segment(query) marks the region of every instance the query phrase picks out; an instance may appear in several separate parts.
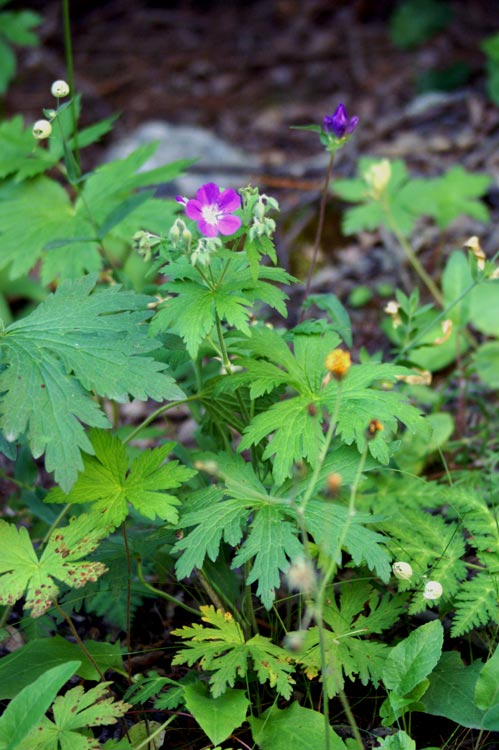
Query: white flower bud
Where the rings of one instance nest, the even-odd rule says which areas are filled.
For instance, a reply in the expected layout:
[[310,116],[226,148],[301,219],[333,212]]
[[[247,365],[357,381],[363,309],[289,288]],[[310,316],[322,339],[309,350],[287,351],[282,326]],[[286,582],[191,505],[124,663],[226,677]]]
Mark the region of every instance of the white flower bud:
[[391,177],[391,165],[388,159],[384,159],[371,165],[364,174],[364,177],[368,185],[371,189],[371,193],[375,199],[379,199],[386,189]]
[[429,600],[435,600],[441,597],[443,592],[443,588],[441,584],[437,581],[428,581],[425,585],[423,595],[424,599]]
[[70,90],[69,86],[67,82],[63,80],[56,80],[51,87],[51,94],[56,98],[63,98],[69,95]]
[[398,561],[392,564],[392,570],[395,577],[401,580],[410,580],[413,575],[413,570],[410,564],[402,561]]
[[42,119],[35,122],[32,131],[34,137],[39,140],[45,139],[49,137],[52,131],[52,125],[48,120]]

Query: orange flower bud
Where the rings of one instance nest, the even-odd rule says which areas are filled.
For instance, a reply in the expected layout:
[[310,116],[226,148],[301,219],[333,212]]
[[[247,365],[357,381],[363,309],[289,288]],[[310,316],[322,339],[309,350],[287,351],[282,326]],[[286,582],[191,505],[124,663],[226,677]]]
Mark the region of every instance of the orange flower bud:
[[347,374],[351,366],[351,357],[349,352],[341,349],[335,349],[328,354],[325,361],[325,365],[328,371],[338,380],[343,379]]

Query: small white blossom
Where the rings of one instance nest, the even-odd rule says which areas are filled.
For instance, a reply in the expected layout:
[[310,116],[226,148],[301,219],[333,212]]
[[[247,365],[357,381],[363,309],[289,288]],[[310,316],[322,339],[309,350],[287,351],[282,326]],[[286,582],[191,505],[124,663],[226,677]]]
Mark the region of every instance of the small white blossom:
[[287,582],[290,589],[299,591],[307,594],[311,593],[314,588],[316,580],[315,572],[310,562],[306,559],[302,557],[296,559],[291,565],[287,572]]
[[402,561],[398,561],[392,564],[392,570],[395,577],[401,580],[409,580],[413,575],[413,570],[410,564]]
[[35,138],[39,140],[45,139],[49,137],[52,131],[52,125],[48,120],[42,119],[35,122],[32,131]]
[[63,80],[56,80],[51,87],[51,94],[56,98],[63,98],[69,95],[70,90],[69,86],[67,82]]
[[423,596],[426,600],[435,600],[441,597],[443,592],[443,588],[441,584],[437,581],[428,581],[425,585]]

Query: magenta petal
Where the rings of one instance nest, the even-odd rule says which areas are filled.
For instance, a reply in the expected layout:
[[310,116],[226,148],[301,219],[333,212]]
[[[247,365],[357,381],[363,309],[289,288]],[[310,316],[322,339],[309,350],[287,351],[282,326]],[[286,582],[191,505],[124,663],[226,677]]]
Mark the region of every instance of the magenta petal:
[[228,189],[223,191],[217,199],[217,203],[220,209],[225,213],[234,211],[240,208],[241,204],[241,199],[239,195],[232,189]]
[[226,215],[218,221],[218,231],[223,235],[229,235],[234,234],[238,230],[242,223],[240,218],[236,216]]
[[204,236],[209,237],[213,237],[217,236],[219,229],[217,224],[211,224],[206,222],[204,218],[199,219],[197,224],[199,230]]
[[187,203],[185,208],[186,214],[188,217],[194,220],[199,220],[202,215],[202,206],[203,204],[199,201],[195,199],[190,199]]
[[207,204],[209,205],[218,202],[218,198],[220,193],[219,187],[214,183],[207,183],[199,188],[196,193],[196,196],[199,202],[205,205]]

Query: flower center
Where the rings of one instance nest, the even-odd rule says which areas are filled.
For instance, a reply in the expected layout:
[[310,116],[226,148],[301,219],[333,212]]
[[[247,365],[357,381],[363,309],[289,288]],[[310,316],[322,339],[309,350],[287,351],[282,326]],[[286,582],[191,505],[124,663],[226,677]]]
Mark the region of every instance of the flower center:
[[220,213],[218,204],[215,203],[207,205],[204,205],[201,210],[201,213],[204,219],[208,224],[213,225],[217,224],[219,220],[219,215]]

